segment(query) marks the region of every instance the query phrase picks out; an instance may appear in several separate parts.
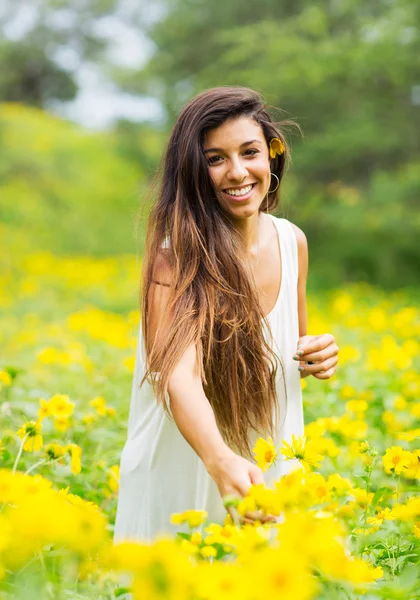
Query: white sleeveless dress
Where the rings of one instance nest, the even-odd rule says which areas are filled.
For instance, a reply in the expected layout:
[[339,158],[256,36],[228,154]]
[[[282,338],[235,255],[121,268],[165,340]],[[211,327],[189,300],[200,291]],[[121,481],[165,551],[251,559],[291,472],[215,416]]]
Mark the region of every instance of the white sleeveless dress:
[[[167,417],[162,407],[157,404],[152,388],[146,380],[140,389],[139,384],[144,374],[145,356],[144,344],[140,325],[131,398],[127,440],[122,452],[120,464],[120,486],[114,534],[114,543],[125,539],[150,540],[160,533],[172,534],[183,529],[170,524],[170,514],[190,509],[207,510],[210,521],[222,523],[227,514],[216,486],[201,460],[179,431],[175,422]],[[303,435],[304,427],[302,397],[298,364],[293,358],[299,337],[297,297],[298,265],[297,240],[292,226],[288,220],[270,215],[277,229],[282,263],[282,279],[280,292],[274,307],[268,316],[273,336],[270,345],[283,360],[287,393],[287,407],[282,370],[279,365],[276,385],[280,412],[279,434],[274,441],[278,447],[283,439],[291,442],[292,434]],[[264,474],[266,483],[270,484],[291,470],[293,461],[286,461],[279,455],[276,464]],[[264,325],[264,334],[267,340],[268,331]]]

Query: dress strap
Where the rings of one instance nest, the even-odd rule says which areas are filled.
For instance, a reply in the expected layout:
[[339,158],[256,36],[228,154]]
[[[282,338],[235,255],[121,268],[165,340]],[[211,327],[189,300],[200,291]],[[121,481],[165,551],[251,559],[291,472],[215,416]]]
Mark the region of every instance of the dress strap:
[[287,219],[283,218],[274,217],[274,221],[278,229],[281,243],[283,274],[288,281],[293,287],[297,286],[299,273],[298,258],[298,249],[296,236],[292,224]]

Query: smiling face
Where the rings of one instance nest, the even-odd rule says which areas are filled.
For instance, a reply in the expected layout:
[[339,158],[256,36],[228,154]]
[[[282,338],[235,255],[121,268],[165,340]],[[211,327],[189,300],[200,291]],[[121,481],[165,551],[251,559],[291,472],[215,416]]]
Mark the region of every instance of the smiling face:
[[209,130],[205,136],[203,147],[208,164],[209,172],[214,185],[218,192],[218,200],[223,209],[234,218],[246,218],[258,212],[260,206],[265,199],[270,185],[270,163],[268,147],[261,126],[250,117],[239,117],[227,121],[217,128]]

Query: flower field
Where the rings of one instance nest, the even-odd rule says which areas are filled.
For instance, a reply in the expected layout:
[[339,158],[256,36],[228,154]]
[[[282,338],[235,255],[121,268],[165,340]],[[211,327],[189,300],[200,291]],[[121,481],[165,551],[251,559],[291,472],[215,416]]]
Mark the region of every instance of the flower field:
[[[387,293],[362,285],[308,297],[309,334],[332,331],[340,348],[339,370],[331,380],[304,379],[305,437],[275,448],[270,439],[257,441],[255,459],[265,472],[275,460],[297,460],[301,467],[281,479],[273,489],[256,486],[244,500],[228,499],[238,519],[227,518],[224,524],[207,523],[205,514],[195,511],[172,515],[181,532],[176,539],[160,539],[149,545],[129,541],[113,546],[112,533],[118,490],[118,461],[125,439],[138,324],[137,293],[141,265],[130,255],[98,259],[85,257],[57,257],[48,253],[22,254],[0,258],[0,597],[6,599],[110,599],[131,597],[141,600],[184,600],[351,599],[420,600],[420,497],[417,490],[420,473],[420,318],[416,293]],[[240,525],[240,515],[252,509],[279,516],[277,524]]]

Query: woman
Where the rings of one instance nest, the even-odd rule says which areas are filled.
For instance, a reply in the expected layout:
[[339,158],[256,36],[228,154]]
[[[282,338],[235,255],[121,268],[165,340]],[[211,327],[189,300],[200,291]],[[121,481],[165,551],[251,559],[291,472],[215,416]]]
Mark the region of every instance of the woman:
[[[171,532],[170,513],[193,509],[207,510],[210,520],[221,522],[227,514],[221,497],[230,494],[244,496],[251,485],[264,482],[263,473],[252,460],[252,445],[259,436],[271,436],[276,444],[303,433],[303,414],[300,378],[311,374],[318,379],[329,379],[336,370],[338,348],[332,335],[306,336],[307,319],[306,312],[307,243],[303,231],[288,221],[269,214],[278,204],[278,194],[289,153],[283,132],[273,123],[258,93],[244,87],[221,87],[205,91],[191,100],[179,115],[168,144],[159,196],[150,214],[143,271],[142,312],[128,428],[128,438],[121,457],[121,481],[114,539],[150,539],[160,532]],[[278,461],[264,481],[270,483],[288,471],[291,464]],[[244,519],[251,522],[259,515],[247,514]]]

